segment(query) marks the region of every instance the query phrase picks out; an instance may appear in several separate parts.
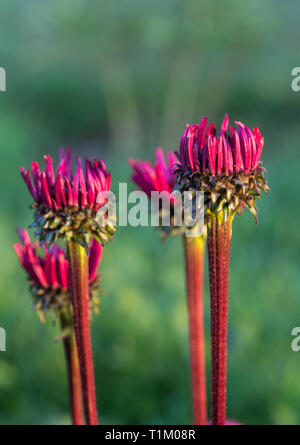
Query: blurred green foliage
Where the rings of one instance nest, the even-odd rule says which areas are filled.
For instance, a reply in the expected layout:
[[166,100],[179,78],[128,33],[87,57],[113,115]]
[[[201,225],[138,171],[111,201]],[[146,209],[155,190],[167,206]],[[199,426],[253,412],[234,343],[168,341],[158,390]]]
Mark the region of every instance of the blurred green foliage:
[[[259,126],[265,137],[264,160],[272,190],[259,206],[259,226],[248,214],[234,221],[231,255],[230,291],[228,416],[244,423],[271,424],[300,423],[300,354],[291,351],[291,329],[300,324],[299,143],[299,115],[300,95],[291,90],[291,69],[299,64],[299,2],[289,1],[289,7],[277,0],[243,2],[235,0],[169,0],[87,1],[79,0],[28,1],[2,0],[0,8],[0,63],[7,71],[7,92],[0,94],[0,176],[1,180],[0,235],[0,325],[7,331],[7,352],[0,352],[0,423],[21,424],[69,423],[66,376],[62,346],[53,342],[58,329],[49,322],[43,326],[31,309],[26,280],[12,249],[18,226],[26,227],[31,223],[30,198],[18,171],[20,165],[27,166],[47,153],[57,158],[57,147],[70,145],[76,154],[104,156],[113,175],[113,189],[130,177],[127,157],[153,158],[153,150],[158,143],[167,149],[176,149],[186,122],[196,122],[205,114],[219,123],[226,111],[232,119]],[[187,424],[191,422],[187,326],[181,239],[172,239],[162,245],[158,232],[150,228],[119,228],[114,241],[106,247],[101,266],[102,286],[108,294],[102,294],[101,315],[95,318],[92,327],[99,412],[101,424]],[[209,347],[209,293],[206,273],[207,378],[209,383],[210,356]]]

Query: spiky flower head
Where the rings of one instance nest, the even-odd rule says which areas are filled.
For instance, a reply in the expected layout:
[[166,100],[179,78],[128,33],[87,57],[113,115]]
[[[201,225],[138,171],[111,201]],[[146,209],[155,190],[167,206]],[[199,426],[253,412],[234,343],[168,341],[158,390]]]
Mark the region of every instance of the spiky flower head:
[[206,216],[213,213],[219,214],[224,221],[236,213],[241,214],[246,205],[257,220],[257,209],[255,203],[256,198],[260,199],[261,189],[266,193],[269,189],[264,176],[265,171],[260,160],[264,141],[259,129],[256,127],[251,130],[241,122],[235,121],[236,128],[229,126],[229,119],[226,114],[218,134],[214,122],[207,127],[207,117],[204,117],[198,125],[187,125],[181,138],[178,156],[180,161],[174,171],[177,175],[182,190],[196,190],[204,192],[205,210]]
[[111,177],[102,158],[98,161],[95,157],[92,162],[85,158],[85,168],[83,169],[81,157],[77,157],[77,165],[74,176],[72,170],[71,152],[68,147],[66,154],[64,149],[60,149],[60,161],[55,175],[53,168],[53,159],[49,156],[44,156],[45,164],[45,170],[41,171],[38,162],[32,162],[31,166],[32,180],[28,169],[20,168],[21,173],[35,203],[31,206],[36,209],[34,219],[34,226],[41,242],[53,243],[59,238],[75,239],[87,248],[90,242],[91,236],[95,238],[102,244],[112,236],[115,229],[114,222],[107,220],[104,224],[100,224],[96,217],[98,209],[107,202],[107,194],[110,189]]
[[[162,199],[169,202],[170,208],[170,226],[160,224],[163,236],[178,234],[184,228],[180,227],[175,227],[173,223],[174,215],[174,204],[176,200],[172,194],[173,190],[177,183],[176,175],[174,173],[174,167],[178,161],[177,155],[172,151],[167,151],[167,160],[161,147],[157,147],[155,151],[155,160],[153,164],[149,161],[145,161],[129,159],[129,163],[133,171],[131,179],[138,187],[150,197],[151,197],[151,192],[157,192],[162,193]],[[163,209],[160,204],[160,223],[162,222],[163,216]]]
[[[25,271],[28,277],[31,292],[33,296],[34,306],[41,320],[44,320],[50,309],[52,309],[55,317],[59,315],[62,310],[72,314],[72,299],[70,289],[70,281],[69,264],[64,250],[53,244],[50,248],[45,244],[40,247],[37,241],[31,242],[30,236],[26,230],[19,229],[18,231],[21,243],[13,244],[21,265]],[[89,250],[89,276],[90,306],[91,310],[97,311],[98,300],[96,294],[100,277],[97,272],[101,259],[103,247],[94,239],[92,239]]]
[[167,163],[163,151],[161,147],[157,147],[155,151],[155,160],[154,165],[149,161],[145,161],[129,159],[129,163],[133,171],[132,180],[143,191],[151,198],[151,191],[156,191],[160,192],[165,191],[171,195],[173,188],[176,183],[176,177],[173,172],[173,166],[178,160],[176,154],[172,151],[167,151]]

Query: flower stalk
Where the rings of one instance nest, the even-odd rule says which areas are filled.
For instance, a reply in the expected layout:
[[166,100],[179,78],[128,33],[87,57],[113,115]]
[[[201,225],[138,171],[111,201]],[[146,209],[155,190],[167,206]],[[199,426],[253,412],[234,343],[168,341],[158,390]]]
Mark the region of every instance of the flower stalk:
[[93,364],[90,325],[89,303],[88,258],[86,251],[76,240],[71,239],[67,241],[67,246],[70,268],[70,276],[71,292],[73,300],[74,314],[74,324],[76,340],[78,350],[82,391],[83,404],[86,424],[91,425],[98,425],[98,420],[96,402]]
[[184,243],[185,258],[186,274],[187,298],[188,307],[189,329],[190,357],[191,375],[193,406],[193,420],[195,425],[206,425],[207,421],[206,402],[206,388],[205,365],[204,321],[203,304],[203,276],[204,254],[204,237],[188,237],[184,236]]
[[227,369],[227,335],[228,313],[228,281],[229,259],[232,219],[232,216],[224,223],[222,218],[218,215],[212,214],[209,219],[207,229],[208,258],[209,262],[210,291],[211,295],[211,339],[212,361],[212,425],[224,425],[226,420],[226,391]]
[[[82,400],[81,383],[79,363],[78,356],[78,352],[76,344],[75,334],[72,329],[72,332],[63,339],[66,362],[67,366],[69,389],[70,406],[72,415],[73,425],[84,425],[84,419],[82,405]],[[60,317],[61,327],[63,331],[69,328],[72,324],[72,318],[66,314],[62,313]]]

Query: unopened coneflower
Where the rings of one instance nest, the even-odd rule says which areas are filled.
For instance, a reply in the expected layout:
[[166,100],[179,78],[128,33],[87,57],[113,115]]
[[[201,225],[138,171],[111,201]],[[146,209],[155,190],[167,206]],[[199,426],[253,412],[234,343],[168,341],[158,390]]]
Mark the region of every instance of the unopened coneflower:
[[260,160],[264,140],[257,126],[251,130],[240,122],[235,122],[236,128],[228,127],[229,120],[226,114],[218,135],[214,124],[210,124],[206,130],[207,120],[205,116],[198,125],[188,125],[181,139],[179,153],[179,164],[176,171],[181,190],[200,191],[204,192],[205,218],[207,233],[211,302],[212,377],[212,424],[224,424],[226,412],[227,345],[227,321],[229,256],[232,222],[235,215],[243,213],[244,207],[248,208],[257,220],[256,199],[260,199],[261,191],[267,192],[268,188],[264,175],[265,171]]
[[53,169],[53,162],[50,156],[44,156],[46,166],[43,172],[36,161],[31,164],[32,181],[29,171],[21,168],[22,175],[35,202],[32,207],[35,208],[34,226],[41,242],[50,244],[59,239],[66,241],[70,271],[70,285],[74,310],[74,323],[79,359],[82,387],[84,411],[87,424],[98,424],[96,402],[89,314],[88,256],[87,250],[92,236],[102,244],[112,237],[115,229],[114,221],[102,219],[100,224],[96,213],[107,201],[107,194],[110,188],[111,178],[103,160],[98,160],[94,158],[92,162],[86,159],[84,169],[80,157],[77,158],[77,166],[74,176],[72,172],[71,153],[69,149],[65,155],[63,148],[60,153],[60,161],[55,175]]
[[[19,258],[20,263],[27,274],[28,278],[30,291],[33,299],[33,306],[36,310],[42,322],[51,311],[54,321],[58,319],[61,325],[61,332],[56,339],[63,339],[68,373],[70,402],[73,424],[78,425],[84,425],[84,420],[82,406],[82,397],[80,372],[77,349],[73,325],[73,308],[72,299],[70,291],[69,265],[64,251],[54,243],[50,249],[44,244],[40,249],[37,241],[32,243],[26,230],[19,230],[20,243],[15,243],[14,248]],[[102,247],[95,239],[91,241],[89,260],[89,286],[90,310],[96,312],[98,301],[96,294],[99,278],[97,273],[97,269],[101,259]]]
[[[165,192],[166,194],[163,199],[169,199],[170,213],[170,225],[159,225],[162,231],[163,237],[170,235],[182,235],[184,243],[187,295],[189,326],[190,360],[193,404],[193,419],[195,425],[206,425],[206,390],[205,367],[204,328],[203,303],[203,273],[204,251],[204,239],[203,235],[191,237],[186,236],[186,228],[184,225],[180,226],[175,225],[174,220],[174,206],[176,199],[172,194],[174,188],[177,182],[174,173],[174,165],[179,162],[175,153],[169,150],[166,162],[162,149],[160,147],[156,149],[156,156],[154,166],[150,161],[128,160],[133,170],[132,181],[151,198],[151,192]],[[160,207],[160,222],[163,218],[163,206]]]

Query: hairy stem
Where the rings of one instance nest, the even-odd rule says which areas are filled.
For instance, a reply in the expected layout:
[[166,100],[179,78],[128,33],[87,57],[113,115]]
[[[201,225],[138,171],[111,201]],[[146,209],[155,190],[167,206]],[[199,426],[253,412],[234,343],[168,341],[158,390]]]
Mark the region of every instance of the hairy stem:
[[211,333],[212,355],[212,425],[224,425],[226,418],[226,390],[227,368],[227,332],[228,310],[228,280],[231,227],[232,222],[230,218],[226,223],[222,224],[216,215],[212,215],[208,224],[208,236],[207,240],[208,244],[209,275],[210,279],[211,307]]
[[190,357],[193,406],[193,420],[195,425],[205,425],[207,420],[206,403],[206,389],[205,366],[204,322],[203,305],[203,275],[204,253],[204,240],[202,236],[200,237],[184,237],[185,260],[186,266],[186,279],[188,307],[189,329]]
[[67,244],[70,268],[71,288],[74,311],[74,325],[79,358],[84,412],[87,425],[98,425],[95,390],[93,362],[90,327],[89,302],[88,264],[88,257],[83,247],[76,240],[70,240]]
[[[75,335],[72,330],[72,333],[63,339],[67,368],[68,375],[69,393],[70,404],[72,416],[72,420],[74,425],[82,425],[85,423],[84,420],[82,406],[82,399],[81,384],[79,363]],[[61,320],[61,326],[63,330],[73,325],[71,315],[61,314],[60,318]]]

